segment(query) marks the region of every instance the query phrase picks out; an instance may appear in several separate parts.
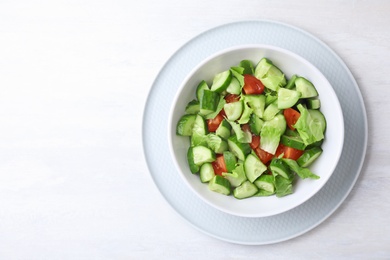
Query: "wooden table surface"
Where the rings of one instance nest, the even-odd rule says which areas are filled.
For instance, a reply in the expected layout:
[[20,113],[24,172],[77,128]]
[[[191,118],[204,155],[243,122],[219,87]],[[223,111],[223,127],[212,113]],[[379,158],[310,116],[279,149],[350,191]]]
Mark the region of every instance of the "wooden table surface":
[[[246,1],[222,0],[212,1],[146,0],[142,1],[106,0],[96,1],[2,0],[0,7],[0,259],[298,259],[390,259],[390,172],[389,112],[390,108],[390,1]],[[357,82],[364,99],[368,121],[368,141],[367,154],[359,179],[349,195],[336,212],[314,229],[291,240],[270,245],[247,246],[228,243],[209,236],[193,227],[173,210],[160,194],[149,173],[142,151],[142,112],[151,86],[160,69],[175,51],[198,34],[217,26],[232,22],[259,19],[273,20],[293,25],[309,32],[324,42],[339,55],[351,71]]]

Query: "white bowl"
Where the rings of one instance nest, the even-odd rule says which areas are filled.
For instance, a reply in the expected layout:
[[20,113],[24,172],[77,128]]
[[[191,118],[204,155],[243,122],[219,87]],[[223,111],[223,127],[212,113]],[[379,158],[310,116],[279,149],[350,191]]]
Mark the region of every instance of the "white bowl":
[[[344,124],[342,111],[337,97],[331,85],[319,70],[303,58],[287,50],[276,47],[264,45],[245,45],[227,49],[213,55],[202,62],[192,70],[179,88],[171,108],[168,126],[168,135],[170,151],[178,172],[190,189],[204,201],[213,207],[229,214],[245,217],[263,217],[278,214],[293,209],[308,200],[322,188],[331,176],[339,160],[342,151],[344,138]],[[189,138],[176,135],[176,125],[179,119],[184,113],[186,105],[195,98],[196,87],[201,80],[211,83],[214,76],[218,73],[238,65],[241,60],[247,59],[252,61],[255,66],[262,57],[267,57],[284,72],[289,79],[294,73],[304,77],[313,83],[318,91],[321,102],[321,112],[325,115],[327,122],[325,137],[322,147],[323,153],[309,168],[321,178],[317,180],[307,179],[299,179],[293,187],[293,194],[279,198],[275,196],[263,197],[255,197],[239,200],[231,196],[226,196],[210,191],[207,184],[201,183],[199,176],[190,172],[186,156],[189,145]]]

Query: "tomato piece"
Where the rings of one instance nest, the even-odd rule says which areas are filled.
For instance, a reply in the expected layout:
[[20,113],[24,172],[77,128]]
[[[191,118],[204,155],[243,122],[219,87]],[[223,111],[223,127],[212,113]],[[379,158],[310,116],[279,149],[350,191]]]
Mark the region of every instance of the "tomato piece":
[[208,131],[211,132],[215,132],[221,123],[224,119],[225,113],[223,109],[216,117],[212,119],[208,119],[207,122]]
[[239,101],[240,100],[240,96],[235,94],[228,94],[224,97],[226,101],[226,103],[230,103]]
[[222,176],[223,171],[224,172],[227,172],[227,170],[224,158],[222,154],[218,154],[217,156],[216,154],[216,159],[215,161],[211,163],[215,174],[218,175]]
[[250,145],[253,150],[259,147],[260,143],[260,136],[252,134],[252,140],[250,144]]
[[294,109],[292,108],[288,108],[284,110],[283,113],[286,120],[287,125],[291,130],[295,130],[294,126],[298,119],[299,119],[300,115],[300,113]]
[[275,153],[275,157],[279,157],[283,152],[284,154],[284,145],[280,143],[277,148],[276,152]]
[[244,83],[243,90],[245,94],[262,94],[264,90],[264,86],[261,81],[254,76],[249,74],[245,74],[244,77]]
[[275,157],[279,157],[282,153],[284,158],[296,160],[302,155],[304,151],[303,150],[299,150],[288,146],[282,145],[284,144],[279,144],[279,145],[275,153]]
[[299,150],[291,147],[285,146],[284,147],[284,158],[296,160],[302,155],[304,151],[303,150]]
[[273,155],[263,150],[259,147],[255,148],[257,149],[254,149],[255,152],[258,157],[263,164],[266,164],[272,160],[273,156]]

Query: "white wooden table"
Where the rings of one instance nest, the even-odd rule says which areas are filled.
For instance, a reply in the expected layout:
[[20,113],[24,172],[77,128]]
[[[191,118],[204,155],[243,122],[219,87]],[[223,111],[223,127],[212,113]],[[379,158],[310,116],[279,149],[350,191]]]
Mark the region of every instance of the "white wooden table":
[[[389,136],[390,84],[390,2],[384,1],[232,1],[174,1],[107,1],[0,1],[0,259],[213,259],[309,258],[322,259],[390,259],[390,201],[388,193],[390,185],[390,140]],[[351,193],[337,211],[316,228],[296,238],[277,244],[258,246],[244,246],[217,240],[195,229],[179,216],[162,197],[149,175],[142,151],[142,113],[149,90],[158,72],[173,53],[190,39],[211,28],[227,23],[251,19],[271,19],[302,28],[329,45],[345,62],[355,77],[365,101],[369,126],[369,136],[366,159],[360,176]]]

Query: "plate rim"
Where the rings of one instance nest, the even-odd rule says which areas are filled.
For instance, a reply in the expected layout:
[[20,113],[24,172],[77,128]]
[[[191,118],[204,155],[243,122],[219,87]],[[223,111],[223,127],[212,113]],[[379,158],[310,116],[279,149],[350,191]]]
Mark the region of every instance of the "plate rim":
[[[350,70],[345,63],[337,53],[321,40],[312,34],[298,27],[279,21],[264,19],[244,20],[227,23],[212,27],[196,35],[179,47],[166,61],[162,66],[156,75],[147,94],[146,102],[144,104],[141,128],[142,126],[142,151],[149,173],[149,175],[158,191],[163,196],[165,201],[170,207],[177,214],[188,223],[196,229],[212,237],[231,243],[249,245],[261,245],[272,244],[285,241],[299,236],[315,228],[327,219],[336,211],[349,195],[354,187],[360,175],[366,159],[368,139],[368,128],[367,111],[365,106],[364,99],[355,78]],[[332,54],[332,58],[337,59],[337,61],[344,69],[354,88],[359,99],[355,102],[358,102],[364,112],[362,116],[362,121],[364,132],[363,149],[360,162],[354,177],[345,193],[327,214],[325,214],[314,224],[300,231],[280,239],[271,239],[265,242],[248,242],[235,240],[222,237],[203,229],[192,222],[181,213],[177,209],[168,199],[159,186],[152,172],[146,149],[145,124],[146,114],[149,104],[154,86],[168,64],[187,46],[195,40],[200,38],[208,33],[227,27],[239,24],[251,24],[256,23],[260,26],[265,23],[270,24],[280,25],[288,29],[302,33],[311,39],[315,41]],[[258,44],[267,44],[265,43],[255,42]]]

